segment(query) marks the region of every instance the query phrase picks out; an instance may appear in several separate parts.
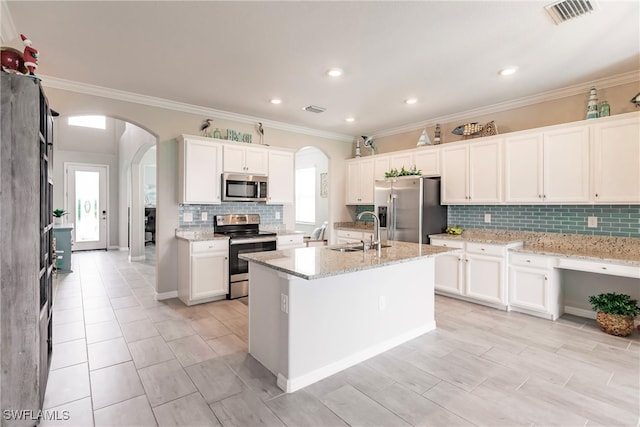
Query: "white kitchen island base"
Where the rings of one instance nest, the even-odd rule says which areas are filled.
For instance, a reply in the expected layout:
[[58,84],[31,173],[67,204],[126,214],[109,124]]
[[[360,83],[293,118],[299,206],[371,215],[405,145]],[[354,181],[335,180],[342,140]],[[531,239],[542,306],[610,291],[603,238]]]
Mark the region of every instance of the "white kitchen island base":
[[[434,308],[434,257],[422,257],[413,260],[309,280],[295,276],[255,262],[250,262],[249,321],[249,353],[277,376],[278,386],[286,392],[293,392],[430,331],[435,329]],[[377,262],[367,254],[363,262]],[[276,265],[279,260],[275,259],[269,262]]]

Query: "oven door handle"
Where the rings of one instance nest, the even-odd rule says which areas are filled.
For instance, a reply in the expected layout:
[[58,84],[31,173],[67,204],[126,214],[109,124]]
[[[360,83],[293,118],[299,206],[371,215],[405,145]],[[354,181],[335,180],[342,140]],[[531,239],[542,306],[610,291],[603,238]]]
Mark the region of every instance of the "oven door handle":
[[272,237],[265,237],[263,238],[255,238],[235,239],[231,239],[230,241],[230,245],[235,245],[251,243],[275,242],[276,242],[276,239]]

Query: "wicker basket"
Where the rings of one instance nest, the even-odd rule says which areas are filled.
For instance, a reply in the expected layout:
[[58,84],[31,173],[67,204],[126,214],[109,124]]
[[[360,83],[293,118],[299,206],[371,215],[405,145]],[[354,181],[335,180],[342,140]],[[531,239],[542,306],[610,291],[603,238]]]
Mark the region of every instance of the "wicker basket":
[[609,334],[617,336],[627,336],[631,334],[634,328],[634,318],[631,316],[618,315],[606,313],[598,311],[596,320],[602,331]]

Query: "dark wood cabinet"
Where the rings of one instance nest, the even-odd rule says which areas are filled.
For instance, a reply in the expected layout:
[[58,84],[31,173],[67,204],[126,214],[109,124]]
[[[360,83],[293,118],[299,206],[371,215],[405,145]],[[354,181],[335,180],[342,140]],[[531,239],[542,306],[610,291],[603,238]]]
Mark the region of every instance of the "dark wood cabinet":
[[[35,415],[42,406],[52,355],[53,240],[52,207],[53,175],[52,159],[53,149],[53,122],[48,103],[38,80],[28,76],[0,73],[1,84],[0,173],[0,297],[0,407],[2,411],[32,411]],[[34,419],[7,419],[4,415],[0,421],[3,426],[34,425]]]

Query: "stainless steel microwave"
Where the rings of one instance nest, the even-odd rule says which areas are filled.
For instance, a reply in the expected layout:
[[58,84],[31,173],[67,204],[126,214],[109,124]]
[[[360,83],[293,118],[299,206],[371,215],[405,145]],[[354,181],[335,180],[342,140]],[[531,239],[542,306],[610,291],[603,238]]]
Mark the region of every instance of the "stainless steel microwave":
[[222,201],[238,201],[263,202],[267,200],[268,192],[268,177],[264,175],[238,174],[232,174],[226,173],[222,175]]

